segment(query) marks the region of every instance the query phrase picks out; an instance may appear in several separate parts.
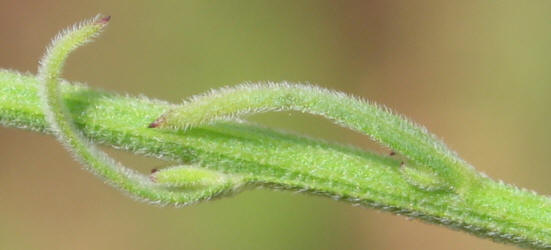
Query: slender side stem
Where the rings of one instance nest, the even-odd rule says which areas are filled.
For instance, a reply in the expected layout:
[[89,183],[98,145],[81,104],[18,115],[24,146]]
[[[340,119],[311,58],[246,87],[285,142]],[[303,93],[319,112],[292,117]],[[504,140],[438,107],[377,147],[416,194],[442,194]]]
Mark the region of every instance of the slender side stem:
[[[204,124],[262,112],[277,111],[296,111],[320,115],[329,119],[342,126],[361,132],[406,157],[410,160],[409,165],[417,165],[423,168],[433,169],[433,173],[448,184],[448,188],[462,194],[466,192],[479,182],[479,175],[474,169],[446,147],[446,145],[432,135],[424,128],[411,122],[403,117],[394,114],[388,109],[342,93],[314,86],[308,85],[281,83],[269,84],[248,84],[211,91],[206,94],[192,97],[181,105],[169,111],[152,123],[150,127],[168,128],[184,130]],[[425,175],[427,181],[420,181],[424,183],[435,183],[430,175]],[[411,168],[404,173],[413,172]]]
[[[137,153],[182,163],[190,163],[224,173],[241,175],[259,182],[285,189],[299,190],[366,206],[373,207],[470,232],[478,236],[534,248],[551,248],[551,200],[547,197],[486,178],[465,196],[460,196],[452,192],[428,192],[409,184],[399,169],[400,161],[347,147],[340,146],[245,124],[225,123],[190,130],[186,132],[148,129],[149,123],[175,106],[156,100],[127,97],[92,90],[79,85],[64,83],[61,87],[64,101],[76,125],[90,140]],[[34,76],[0,70],[0,124],[10,127],[23,128],[44,133],[50,133],[37,91],[38,83]]]
[[[66,109],[65,104],[61,98],[59,74],[61,74],[64,62],[68,56],[73,50],[86,43],[99,34],[109,21],[109,17],[103,18],[98,17],[81,23],[61,32],[52,42],[41,62],[39,69],[40,93],[44,111],[47,119],[59,141],[63,143],[70,152],[94,173],[104,178],[109,183],[127,192],[136,198],[155,203],[187,204],[211,198],[232,191],[238,187],[237,182],[238,178],[226,178],[230,180],[236,179],[236,183],[228,181],[220,185],[213,185],[195,189],[185,190],[175,190],[167,189],[153,182],[149,178],[123,166],[95,147],[75,128],[70,114]],[[191,177],[201,177],[196,174]]]

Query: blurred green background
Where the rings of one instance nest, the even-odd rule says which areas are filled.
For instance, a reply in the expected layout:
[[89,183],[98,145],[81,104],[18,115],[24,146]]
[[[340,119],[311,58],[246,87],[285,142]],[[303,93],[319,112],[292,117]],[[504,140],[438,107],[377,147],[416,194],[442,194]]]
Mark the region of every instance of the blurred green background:
[[[551,135],[549,109],[551,102],[551,1],[186,1],[54,1],[0,0],[0,67],[36,73],[37,62],[50,40],[60,29],[101,12],[113,16],[110,26],[96,42],[77,51],[69,60],[63,76],[69,80],[86,82],[91,86],[133,95],[141,94],[174,102],[212,88],[246,82],[275,81],[309,82],[347,92],[384,104],[424,125],[478,169],[495,178],[546,194],[551,194],[549,159]],[[356,207],[329,199],[285,192],[259,190],[186,208],[160,208],[131,200],[83,170],[52,137],[14,129],[0,128],[0,249],[470,249],[515,249],[442,227],[427,224],[367,208]],[[332,125],[323,119],[292,113],[256,115],[254,120],[264,124],[371,150],[381,150],[366,137]],[[126,164],[147,170],[166,163],[109,150]]]

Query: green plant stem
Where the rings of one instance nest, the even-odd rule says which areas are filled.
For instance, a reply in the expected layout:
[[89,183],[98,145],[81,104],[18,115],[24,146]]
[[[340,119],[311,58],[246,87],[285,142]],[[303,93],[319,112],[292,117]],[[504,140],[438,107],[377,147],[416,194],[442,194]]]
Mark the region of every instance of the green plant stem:
[[270,83],[268,84],[246,84],[235,87],[226,87],[219,90],[213,90],[208,93],[192,97],[188,101],[164,114],[149,126],[154,127],[182,130],[222,120],[229,120],[243,116],[262,112],[279,111],[295,111],[319,115],[329,119],[340,125],[368,135],[374,140],[407,157],[408,161],[405,174],[418,176],[416,170],[422,168],[433,170],[422,179],[416,178],[414,182],[433,190],[436,186],[463,194],[476,184],[480,175],[469,165],[447,148],[445,144],[432,135],[424,128],[409,121],[403,117],[394,114],[388,109],[342,93],[310,85],[282,83]]
[[200,180],[204,175],[188,174],[186,179],[190,185],[175,189],[171,189],[152,181],[152,179],[122,165],[98,149],[83,136],[75,126],[62,98],[60,90],[60,76],[65,62],[70,53],[83,44],[90,42],[92,38],[98,35],[108,23],[110,17],[101,18],[99,14],[95,18],[80,23],[60,32],[52,42],[41,60],[38,72],[38,78],[40,83],[39,94],[49,126],[57,138],[88,170],[105,179],[109,184],[122,190],[136,198],[153,203],[168,204],[189,204],[208,199],[232,192],[241,186],[240,177],[231,177],[223,178],[226,182],[216,182],[217,185],[197,186],[192,185]]
[[[540,248],[551,248],[551,200],[543,196],[483,177],[468,192],[461,196],[452,192],[425,191],[410,184],[401,173],[399,160],[381,156],[356,149],[327,143],[271,130],[248,124],[225,123],[183,131],[169,131],[146,128],[151,122],[174,106],[162,101],[128,97],[89,89],[83,86],[64,83],[62,87],[63,99],[76,125],[91,141],[158,158],[192,164],[229,174],[241,175],[253,182],[285,189],[302,191],[388,211],[470,232],[478,236],[529,247]],[[37,89],[38,83],[36,77],[11,71],[0,70],[0,124],[45,133],[51,133],[45,120]]]

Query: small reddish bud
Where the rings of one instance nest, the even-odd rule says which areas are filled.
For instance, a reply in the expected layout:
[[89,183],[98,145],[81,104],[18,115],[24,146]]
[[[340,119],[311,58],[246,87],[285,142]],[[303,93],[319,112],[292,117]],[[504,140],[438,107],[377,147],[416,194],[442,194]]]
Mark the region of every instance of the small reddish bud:
[[149,124],[148,128],[154,128],[159,127],[164,120],[164,116],[159,117],[161,118],[156,119],[153,123]]
[[153,174],[159,171],[157,168],[153,168],[151,171],[151,175],[149,175],[149,179],[153,182],[156,182],[157,181],[155,175]]
[[101,24],[106,24],[110,21],[111,17],[112,16],[106,16],[102,18],[97,21],[96,23]]

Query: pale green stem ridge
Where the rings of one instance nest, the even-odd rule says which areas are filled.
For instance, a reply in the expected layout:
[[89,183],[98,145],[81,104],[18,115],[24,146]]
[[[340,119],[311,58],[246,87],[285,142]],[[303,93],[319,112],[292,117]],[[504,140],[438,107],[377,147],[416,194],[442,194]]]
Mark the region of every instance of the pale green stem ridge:
[[157,170],[152,174],[151,178],[158,184],[169,187],[184,188],[199,188],[219,186],[224,186],[232,181],[227,175],[211,170],[187,166],[177,166],[173,167]]
[[431,168],[449,187],[459,193],[463,194],[479,181],[480,176],[473,168],[453,153],[439,140],[432,135],[424,128],[398,115],[394,114],[388,109],[348,95],[315,86],[283,83],[279,84],[248,84],[211,91],[206,94],[193,97],[176,108],[169,111],[152,123],[149,127],[169,128],[183,130],[221,120],[229,120],[243,116],[261,112],[290,110],[320,115],[329,119],[340,125],[366,134],[376,141],[407,157],[411,161],[407,163],[408,173],[416,171],[416,166]]
[[[233,191],[238,187],[238,178],[225,178],[233,181],[226,181],[217,185],[206,186],[189,190],[185,189],[175,190],[169,190],[160,185],[153,182],[148,178],[130,169],[123,166],[107,155],[96,148],[75,128],[70,114],[67,110],[61,97],[59,76],[62,70],[64,62],[70,53],[79,46],[88,42],[100,33],[109,20],[109,17],[102,18],[98,17],[81,23],[61,32],[52,42],[40,64],[38,76],[40,80],[40,96],[42,100],[42,105],[48,122],[57,137],[67,148],[70,152],[94,173],[104,178],[114,186],[122,189],[136,198],[159,204],[188,204],[207,199]],[[201,176],[194,175],[193,177],[201,178]],[[192,177],[185,180],[193,180]]]
[[[81,85],[62,82],[63,99],[76,125],[90,140],[137,153],[182,163],[188,163],[232,175],[243,176],[254,181],[284,189],[301,190],[354,203],[377,208],[470,232],[478,236],[529,247],[542,248],[551,248],[551,198],[485,178],[480,185],[461,197],[451,192],[428,191],[411,186],[400,169],[400,160],[365,152],[359,150],[292,135],[241,123],[223,123],[182,132],[146,128],[152,120],[174,107],[166,102],[123,96],[91,90]],[[0,124],[10,127],[22,128],[45,133],[51,133],[37,92],[38,82],[34,76],[20,74],[12,71],[0,70]]]

